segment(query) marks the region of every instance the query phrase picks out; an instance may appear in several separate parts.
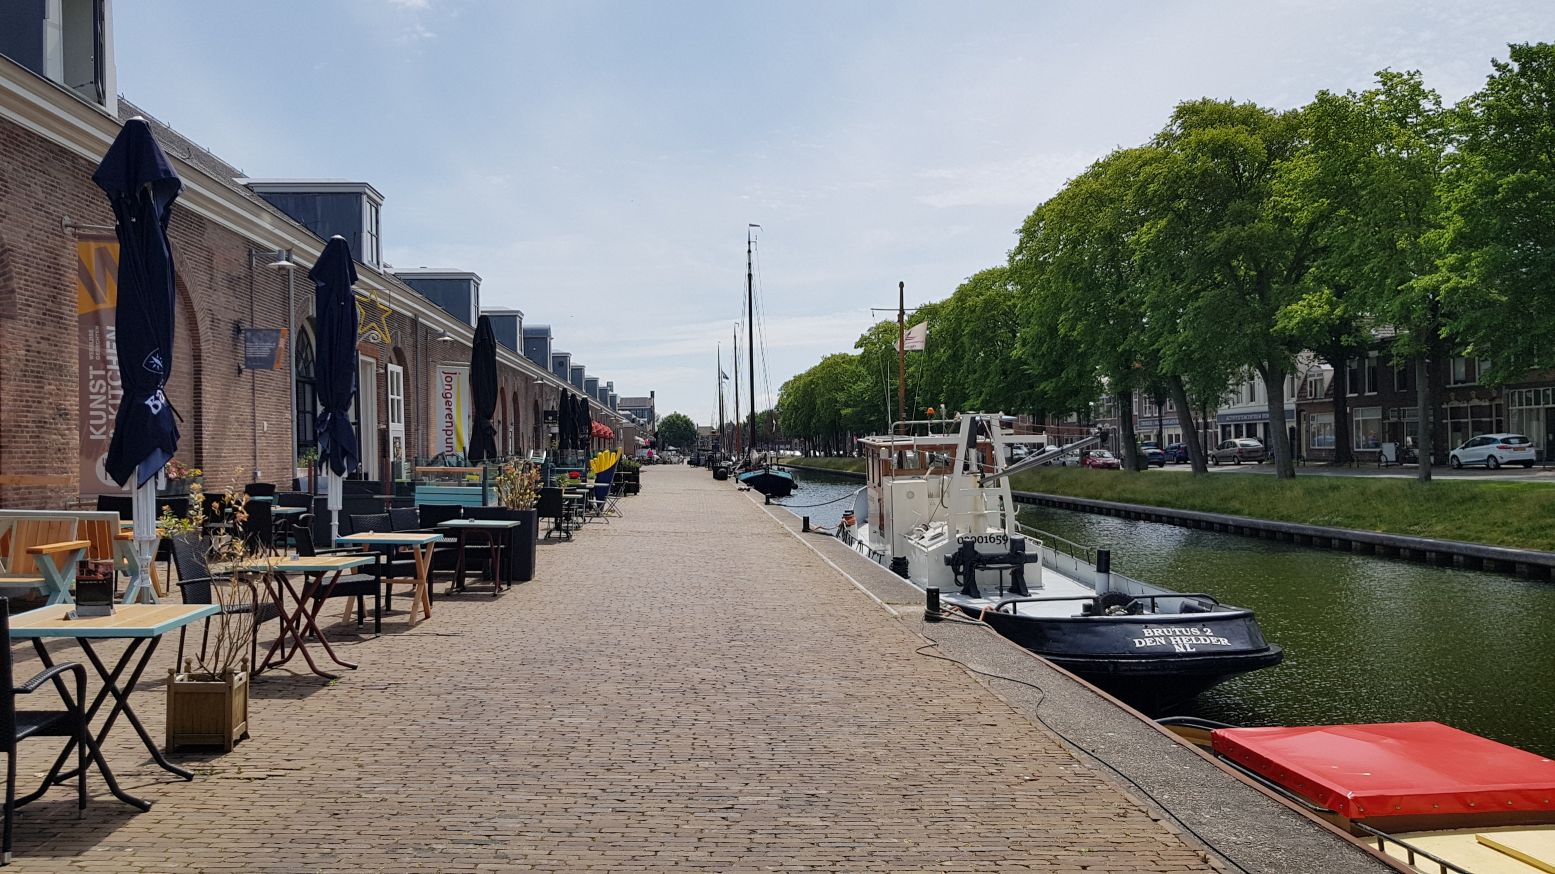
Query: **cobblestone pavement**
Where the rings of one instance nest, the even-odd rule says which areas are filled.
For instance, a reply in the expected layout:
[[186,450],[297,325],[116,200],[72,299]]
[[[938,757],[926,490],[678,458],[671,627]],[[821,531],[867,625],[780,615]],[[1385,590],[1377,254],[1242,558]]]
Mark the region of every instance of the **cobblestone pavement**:
[[[140,814],[110,798],[94,774],[92,804],[78,820],[69,788],[60,787],[18,814],[15,871],[137,871],[894,871],[1174,872],[1212,870],[1201,853],[1063,749],[1055,739],[949,664],[913,654],[921,642],[740,494],[692,467],[645,470],[643,494],[622,501],[625,518],[588,525],[573,542],[541,546],[539,577],[494,599],[484,592],[436,599],[432,619],[407,632],[403,612],[389,617],[383,637],[358,640],[342,625],[343,656],[362,665],[333,685],[309,676],[266,675],[254,689],[251,738],[226,755],[179,755],[199,776],[185,784],[154,768],[132,733],[116,727],[107,754],[129,790],[156,802]],[[164,681],[149,677],[131,700],[160,741]],[[20,771],[25,792],[56,748],[51,740],[24,744]],[[171,640],[156,661],[163,672],[172,662]]]

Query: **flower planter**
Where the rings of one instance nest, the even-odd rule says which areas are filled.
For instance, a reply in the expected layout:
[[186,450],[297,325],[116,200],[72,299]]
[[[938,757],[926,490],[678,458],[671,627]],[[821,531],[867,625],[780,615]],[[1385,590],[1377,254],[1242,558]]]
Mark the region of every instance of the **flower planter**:
[[530,581],[534,576],[538,535],[538,514],[536,509],[518,509],[492,507],[466,508],[465,518],[482,518],[521,522],[518,527],[510,531],[504,543],[504,578],[511,583]]
[[170,752],[185,746],[220,747],[229,752],[239,740],[249,737],[248,723],[249,671],[228,671],[220,675],[201,674],[170,669],[167,689],[166,750]]

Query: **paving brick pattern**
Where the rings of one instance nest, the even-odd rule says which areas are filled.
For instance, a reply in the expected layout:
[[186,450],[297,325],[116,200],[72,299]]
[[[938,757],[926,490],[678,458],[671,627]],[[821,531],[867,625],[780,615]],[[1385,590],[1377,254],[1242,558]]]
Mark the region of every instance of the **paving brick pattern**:
[[[643,495],[623,500],[624,519],[591,524],[571,543],[542,546],[539,578],[494,599],[485,593],[438,598],[432,619],[407,632],[402,613],[393,614],[383,635],[341,647],[361,668],[332,685],[311,677],[266,676],[254,690],[251,738],[227,755],[178,755],[200,774],[192,784],[166,778],[118,728],[108,753],[130,790],[156,801],[146,814],[113,802],[98,781],[85,819],[78,819],[66,786],[19,813],[16,871],[64,871],[914,871],[1171,872],[1212,870],[1200,853],[1062,748],[1055,739],[949,664],[913,654],[920,642],[735,490],[692,468],[646,470]],[[152,732],[160,738],[163,692],[150,681],[133,698]],[[21,759],[23,778],[42,770],[51,741],[33,741]],[[165,672],[171,649],[156,656]]]

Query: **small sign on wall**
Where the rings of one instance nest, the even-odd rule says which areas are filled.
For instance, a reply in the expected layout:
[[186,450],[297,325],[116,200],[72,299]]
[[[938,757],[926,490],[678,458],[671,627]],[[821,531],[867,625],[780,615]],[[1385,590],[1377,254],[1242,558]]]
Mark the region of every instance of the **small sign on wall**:
[[251,328],[243,328],[244,370],[275,370],[284,330],[276,328]]

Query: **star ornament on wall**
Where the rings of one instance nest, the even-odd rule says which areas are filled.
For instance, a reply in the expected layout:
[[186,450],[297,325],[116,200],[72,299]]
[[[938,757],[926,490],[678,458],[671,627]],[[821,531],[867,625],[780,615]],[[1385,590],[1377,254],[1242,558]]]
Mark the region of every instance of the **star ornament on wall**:
[[359,322],[359,339],[364,339],[370,342],[388,345],[392,343],[392,336],[387,323],[387,317],[394,312],[388,305],[384,304],[375,290],[371,290],[357,296],[356,303]]

